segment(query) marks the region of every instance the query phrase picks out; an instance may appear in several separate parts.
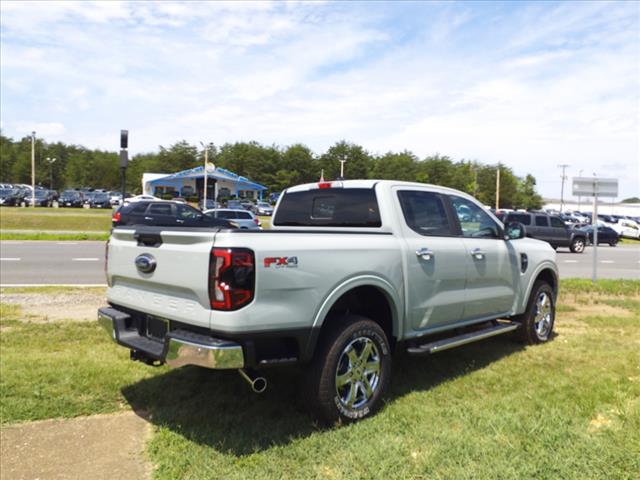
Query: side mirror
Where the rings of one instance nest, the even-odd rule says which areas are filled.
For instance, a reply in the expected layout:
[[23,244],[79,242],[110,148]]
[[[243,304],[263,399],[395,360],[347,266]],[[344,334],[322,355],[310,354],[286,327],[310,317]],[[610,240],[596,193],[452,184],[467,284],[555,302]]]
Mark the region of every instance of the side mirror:
[[523,238],[526,236],[525,227],[522,223],[518,222],[508,222],[505,226],[505,240],[514,240]]

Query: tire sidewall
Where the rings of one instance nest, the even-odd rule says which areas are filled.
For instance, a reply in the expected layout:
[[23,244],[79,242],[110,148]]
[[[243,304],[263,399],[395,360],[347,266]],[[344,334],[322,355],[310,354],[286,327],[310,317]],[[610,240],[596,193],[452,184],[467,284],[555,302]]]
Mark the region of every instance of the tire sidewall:
[[[552,337],[555,324],[556,312],[556,306],[554,292],[550,285],[546,283],[540,283],[534,288],[533,293],[530,299],[530,303],[527,312],[527,316],[525,324],[527,336],[530,340],[529,343],[536,344],[548,342]],[[551,312],[551,326],[546,338],[540,338],[535,328],[535,315],[537,299],[542,292],[547,293],[552,305]]]
[[[575,238],[577,239],[574,239],[571,245],[571,251],[574,253],[581,253],[584,251],[586,243],[584,239],[580,238]],[[580,244],[579,248],[578,244]]]
[[[324,415],[326,419],[334,421],[341,421],[346,423],[356,421],[372,415],[382,406],[382,398],[388,385],[391,374],[391,354],[389,344],[383,330],[374,322],[365,318],[347,326],[334,337],[334,341],[329,347],[322,371],[322,381],[327,387],[325,391],[329,394],[327,398],[319,398],[320,402],[325,405]],[[371,399],[358,409],[351,409],[342,404],[336,390],[335,378],[339,360],[344,350],[348,344],[360,337],[365,337],[373,341],[378,350],[380,357],[380,376],[378,385]]]

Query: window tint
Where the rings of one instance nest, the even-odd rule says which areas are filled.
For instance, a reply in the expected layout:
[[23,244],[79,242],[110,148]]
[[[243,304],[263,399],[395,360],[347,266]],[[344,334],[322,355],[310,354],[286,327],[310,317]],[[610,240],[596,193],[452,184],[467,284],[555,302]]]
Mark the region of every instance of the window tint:
[[551,217],[550,220],[552,228],[553,227],[561,228],[565,228],[565,226],[564,222],[560,219],[555,217]]
[[452,203],[459,219],[462,232],[464,237],[485,238],[500,238],[500,233],[498,226],[492,218],[480,207],[473,202],[463,198],[455,196],[451,196]]
[[380,227],[381,223],[376,195],[374,189],[354,189],[334,188],[330,189],[317,189],[300,192],[288,193],[283,197],[273,223],[280,226],[304,226],[353,227]]
[[535,220],[536,227],[537,226],[544,226],[542,227],[548,226],[548,218],[545,216],[536,215]]
[[178,218],[183,219],[196,219],[200,217],[201,213],[195,209],[187,205],[176,205],[177,213]]
[[241,219],[251,219],[252,217],[250,213],[248,212],[236,212],[236,218]]
[[131,210],[130,209],[130,213],[135,214],[144,214],[148,206],[148,204],[144,203],[135,204]]
[[398,195],[406,223],[411,229],[422,235],[428,236],[431,235],[436,236],[453,235],[442,199],[440,195],[432,192],[418,191],[399,191]]
[[230,219],[235,219],[236,217],[235,212],[231,211],[217,211],[216,214],[217,218]]
[[531,216],[528,214],[520,213],[522,214],[514,213],[513,214],[509,214],[507,217],[507,221],[510,222],[519,222],[523,224],[524,225],[530,225],[531,223]]
[[160,203],[152,203],[149,209],[149,213],[151,214],[160,215],[171,215],[171,206],[170,204]]

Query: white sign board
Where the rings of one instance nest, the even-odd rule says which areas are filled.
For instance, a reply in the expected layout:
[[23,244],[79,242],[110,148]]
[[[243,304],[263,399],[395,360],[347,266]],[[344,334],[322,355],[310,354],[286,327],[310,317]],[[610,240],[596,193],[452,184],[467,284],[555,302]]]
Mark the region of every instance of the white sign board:
[[573,196],[587,196],[610,197],[618,197],[618,179],[590,177],[573,177]]

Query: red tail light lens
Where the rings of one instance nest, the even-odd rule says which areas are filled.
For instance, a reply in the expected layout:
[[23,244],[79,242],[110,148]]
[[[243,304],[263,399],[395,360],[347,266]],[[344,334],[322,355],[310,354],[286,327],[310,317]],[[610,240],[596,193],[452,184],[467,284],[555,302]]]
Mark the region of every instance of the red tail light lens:
[[119,223],[121,220],[121,213],[118,211],[117,211],[113,214],[112,218],[112,222],[117,223]]
[[255,275],[255,262],[253,253],[250,249],[234,248],[212,248],[209,269],[209,296],[212,309],[228,311],[236,310],[250,303],[254,297]]
[[255,224],[258,225],[260,224],[260,222],[258,218],[255,218],[253,219]]

